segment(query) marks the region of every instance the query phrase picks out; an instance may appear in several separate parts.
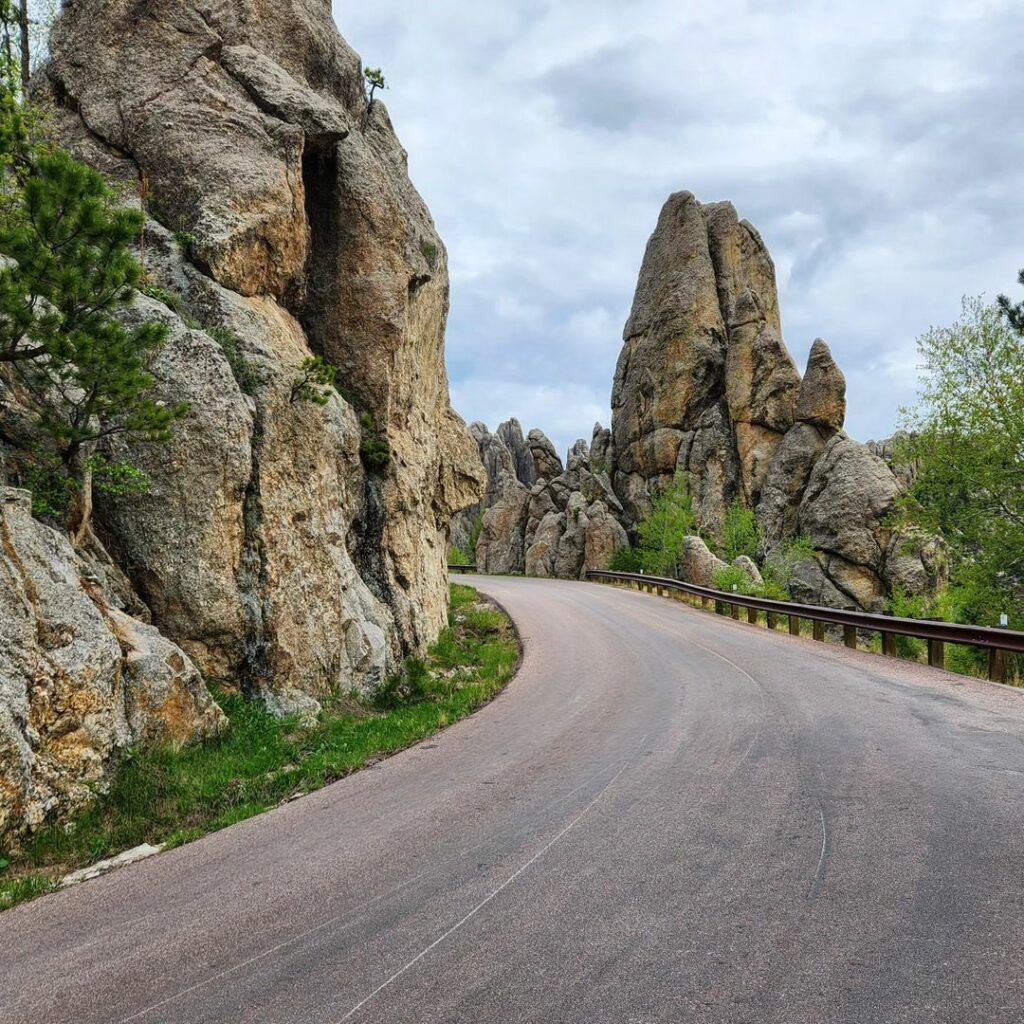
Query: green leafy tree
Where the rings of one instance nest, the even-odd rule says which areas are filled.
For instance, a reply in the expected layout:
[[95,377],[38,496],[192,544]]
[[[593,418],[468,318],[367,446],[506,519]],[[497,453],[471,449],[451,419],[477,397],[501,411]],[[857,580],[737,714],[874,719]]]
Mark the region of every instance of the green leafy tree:
[[755,559],[760,546],[760,537],[754,512],[741,501],[737,499],[727,509],[722,528],[722,557],[729,562],[742,555]]
[[166,338],[166,327],[153,321],[129,328],[117,318],[141,283],[142,272],[130,249],[142,226],[142,213],[119,208],[102,176],[63,152],[32,144],[21,107],[3,87],[0,134],[15,141],[16,153],[2,168],[2,203],[0,207],[0,366],[8,363],[20,395],[35,414],[40,437],[49,441],[68,480],[67,527],[77,544],[89,537],[97,443],[118,434],[158,441],[167,440],[173,421],[186,411],[185,406],[167,407],[148,396],[154,382],[148,366]]
[[694,531],[696,522],[687,480],[684,474],[677,473],[670,484],[653,498],[651,511],[638,526],[640,558],[645,572],[665,576],[679,574],[683,539]]
[[1010,613],[1011,621],[1021,625],[1020,605],[1024,599],[1024,345],[1018,308],[1007,302],[989,304],[978,298],[964,298],[961,318],[950,327],[931,329],[918,340],[922,364],[922,380],[917,407],[903,411],[903,427],[907,431],[896,457],[916,466],[916,479],[902,502],[901,517],[907,524],[944,535],[951,548],[951,583],[957,594],[952,604],[963,621],[995,625],[1001,612]]

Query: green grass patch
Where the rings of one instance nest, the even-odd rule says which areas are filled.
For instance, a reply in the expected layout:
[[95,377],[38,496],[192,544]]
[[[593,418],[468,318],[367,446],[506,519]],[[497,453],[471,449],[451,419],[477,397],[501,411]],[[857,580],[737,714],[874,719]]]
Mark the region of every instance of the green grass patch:
[[402,671],[384,684],[371,700],[340,696],[326,703],[315,725],[303,727],[294,719],[275,719],[260,706],[228,692],[215,693],[231,724],[224,734],[214,741],[179,750],[159,749],[132,752],[114,778],[109,792],[68,823],[39,830],[20,850],[0,853],[0,910],[50,890],[61,875],[145,842],[176,846],[260,813],[296,795],[312,791],[345,776],[370,762],[409,746],[468,715],[495,696],[513,676],[518,659],[518,644],[508,617],[467,586],[452,585],[448,625],[424,659],[408,659]]

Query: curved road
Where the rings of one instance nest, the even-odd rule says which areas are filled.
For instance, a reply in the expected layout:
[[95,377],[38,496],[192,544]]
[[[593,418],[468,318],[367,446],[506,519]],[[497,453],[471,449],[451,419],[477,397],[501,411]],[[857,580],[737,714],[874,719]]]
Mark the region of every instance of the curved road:
[[0,915],[0,1019],[6,1024],[209,1022],[292,1024],[463,1022],[817,1024],[1020,1024],[1024,1009],[1024,693],[760,630],[635,591],[568,582],[483,578],[473,582],[506,605],[524,635],[525,659],[519,676],[496,702],[436,738],[310,796],[170,853]]

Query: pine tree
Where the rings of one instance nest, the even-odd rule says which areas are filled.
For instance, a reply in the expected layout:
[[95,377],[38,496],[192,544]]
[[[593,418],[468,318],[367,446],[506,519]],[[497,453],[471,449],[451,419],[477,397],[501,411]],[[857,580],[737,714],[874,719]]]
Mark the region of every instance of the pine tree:
[[0,366],[8,363],[36,418],[41,437],[49,441],[69,482],[66,525],[77,544],[89,539],[96,443],[117,433],[158,441],[167,439],[174,420],[186,411],[184,405],[168,409],[148,396],[154,382],[147,368],[166,338],[166,326],[152,322],[129,328],[117,318],[141,283],[142,269],[129,248],[144,226],[141,212],[119,208],[104,178],[63,151],[31,145],[24,126],[24,112],[5,85],[0,101],[0,136],[15,140],[11,158],[0,170],[3,177],[0,207]]

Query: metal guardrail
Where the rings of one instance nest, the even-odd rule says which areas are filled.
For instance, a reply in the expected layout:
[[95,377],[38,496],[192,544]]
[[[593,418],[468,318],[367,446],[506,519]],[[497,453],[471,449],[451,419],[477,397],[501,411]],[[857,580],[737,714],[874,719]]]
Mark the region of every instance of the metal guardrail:
[[812,622],[814,640],[825,641],[824,628],[826,624],[843,626],[845,645],[855,649],[857,630],[881,633],[883,654],[896,656],[896,637],[902,636],[925,640],[928,644],[928,664],[934,667],[944,668],[944,644],[949,643],[983,648],[989,651],[989,679],[1005,684],[1007,672],[1006,653],[1024,654],[1024,632],[992,627],[957,624],[933,620],[908,619],[870,613],[820,607],[720,591],[672,579],[638,574],[591,569],[587,574],[588,579],[634,583],[652,591],[674,590],[700,599],[705,608],[713,601],[717,612],[723,615],[727,605],[734,619],[739,619],[739,608],[747,609],[747,622],[756,625],[758,611],[766,614],[768,629],[776,629],[780,615],[787,617],[790,634],[799,635],[801,620],[806,619]]
[[447,566],[449,573],[473,573],[477,572],[477,566],[474,562],[470,564],[460,565],[450,564]]

